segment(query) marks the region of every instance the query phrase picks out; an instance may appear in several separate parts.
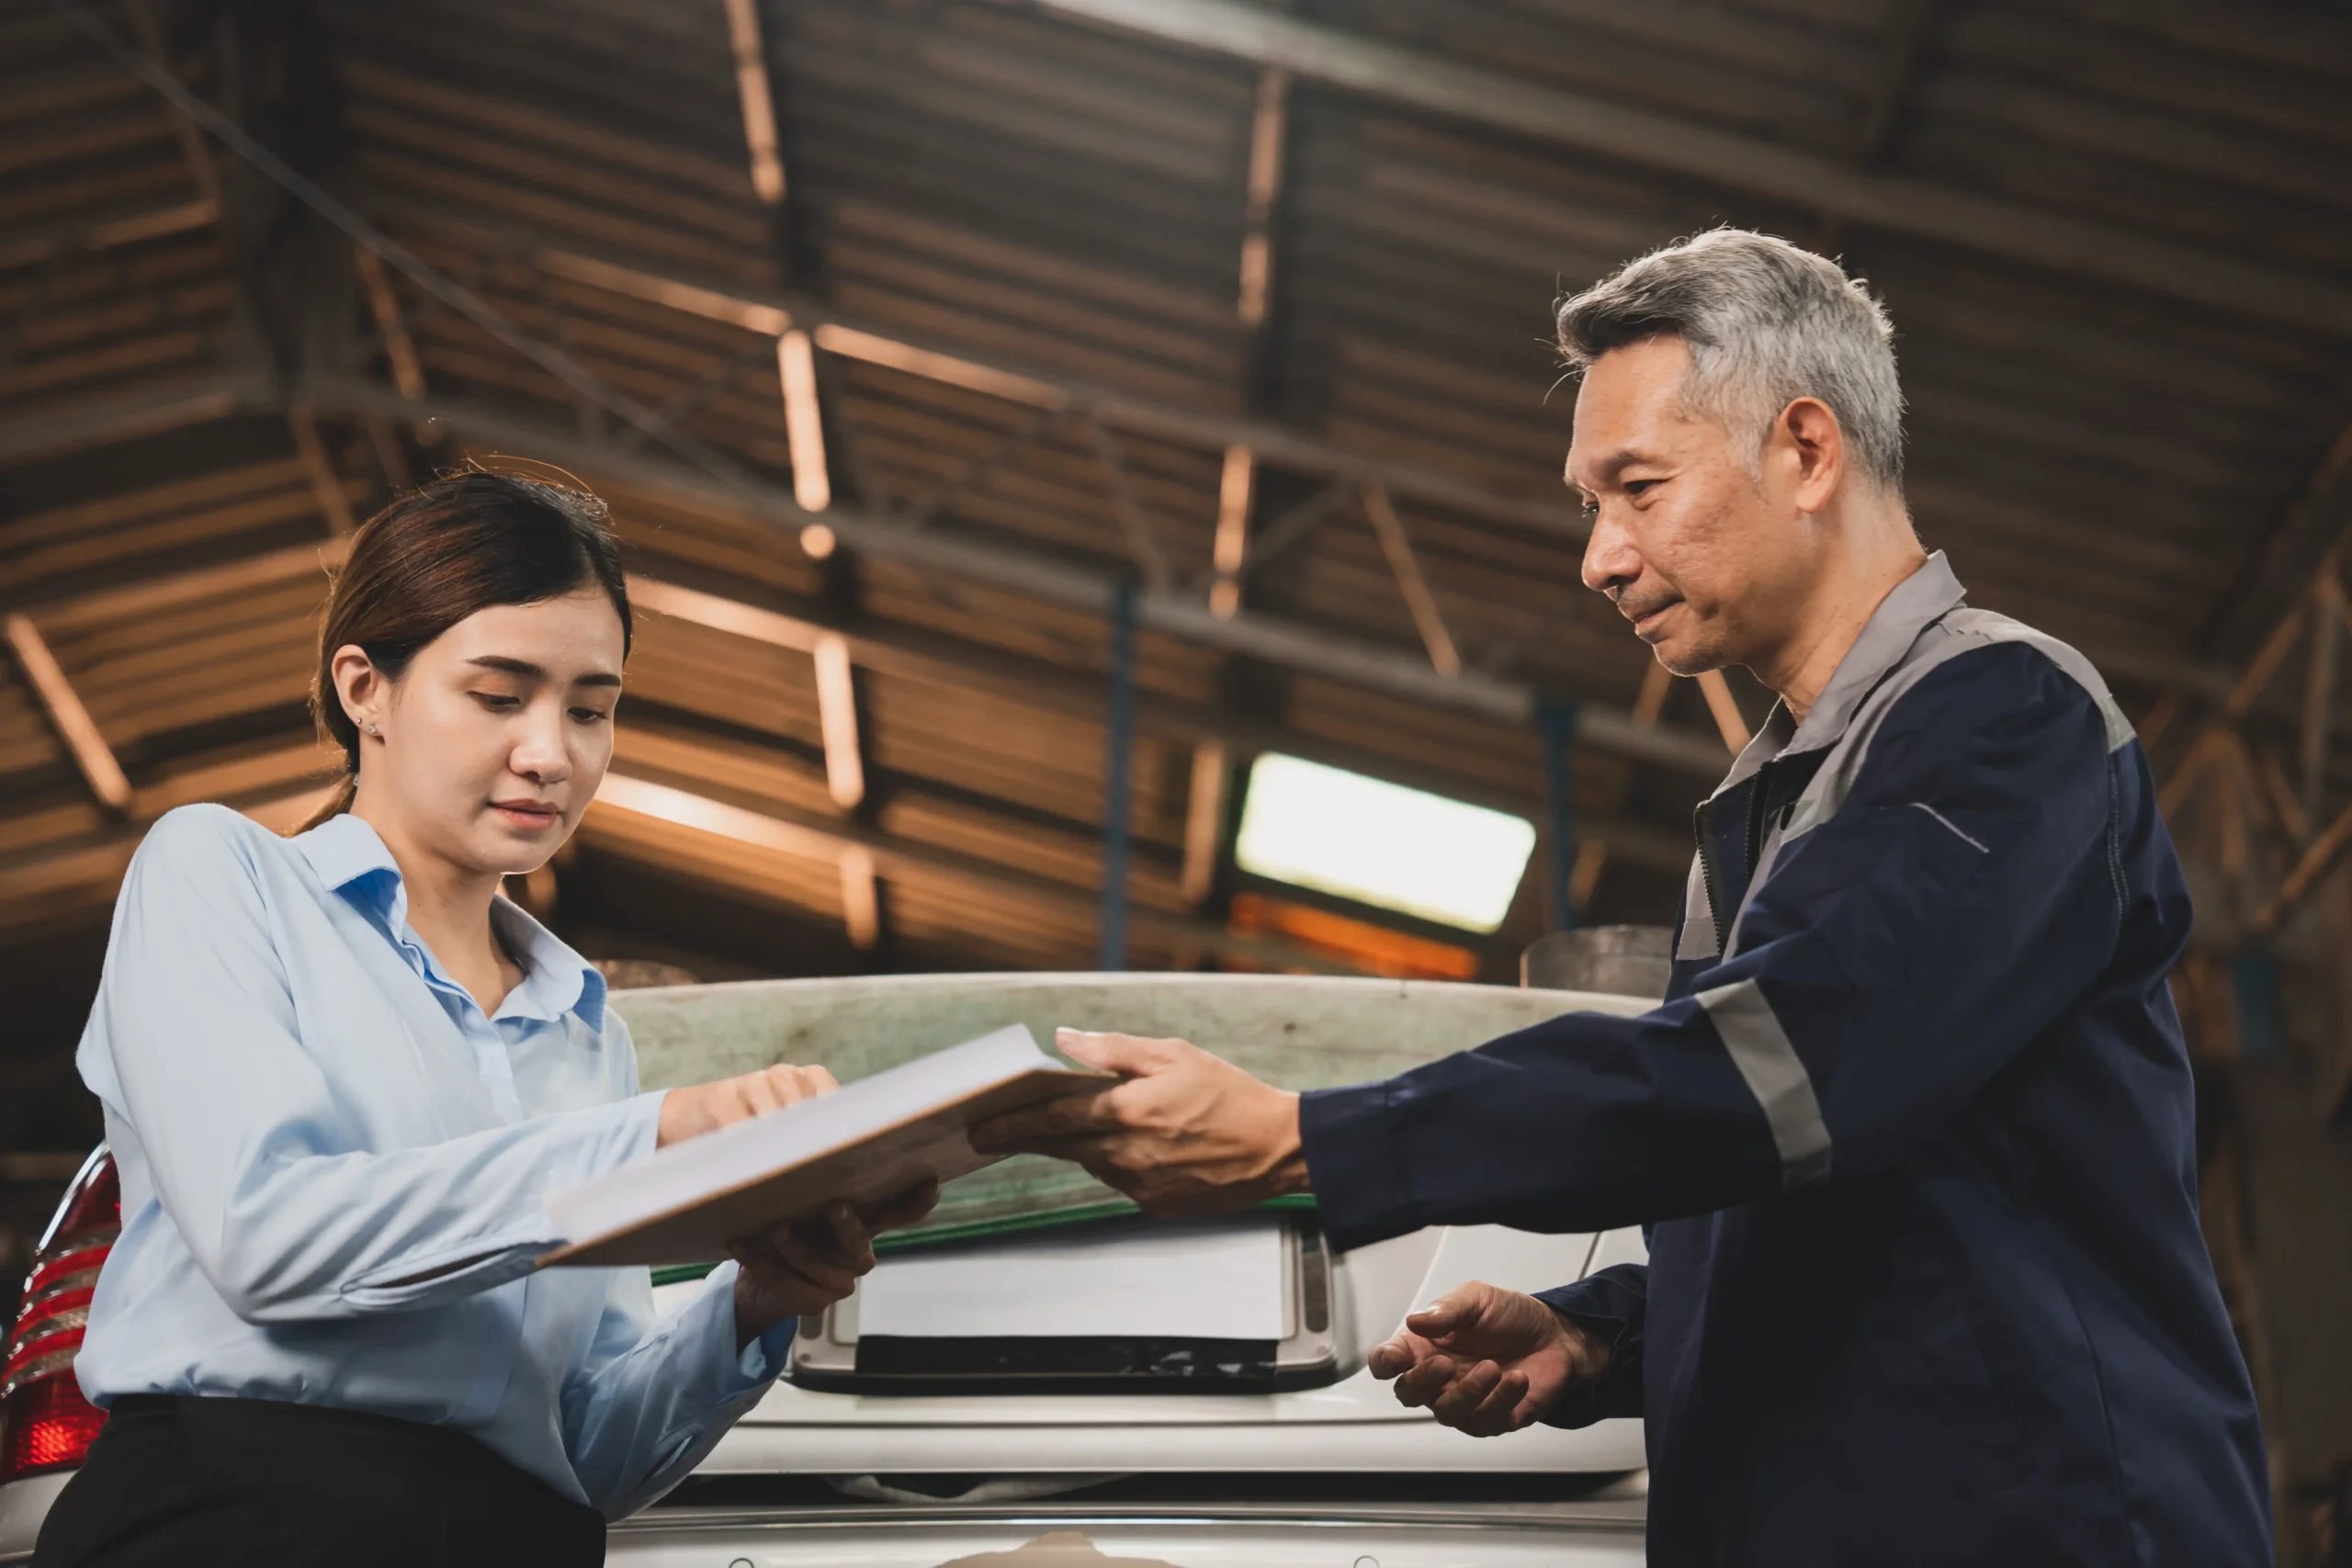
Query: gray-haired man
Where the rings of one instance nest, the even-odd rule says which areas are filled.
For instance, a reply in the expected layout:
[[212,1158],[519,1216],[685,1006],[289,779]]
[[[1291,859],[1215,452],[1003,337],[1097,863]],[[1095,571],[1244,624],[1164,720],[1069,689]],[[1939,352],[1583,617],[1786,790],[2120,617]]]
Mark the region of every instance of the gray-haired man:
[[1290,1097],[1181,1042],[1066,1035],[1071,1055],[1134,1076],[1097,1098],[1057,1102],[997,1125],[994,1142],[1068,1155],[1159,1211],[1197,1213],[1312,1190],[1335,1242],[1351,1247],[1431,1224],[1492,1222],[1552,1232],[1647,1224],[1651,1258],[1532,1297],[1474,1283],[1417,1315],[1372,1358],[1404,1399],[1475,1435],[1642,1414],[1652,1460],[1650,1561],[1667,1564],[2262,1564],[2270,1562],[2265,1456],[2248,1381],[2203,1249],[2196,1212],[2189,1067],[2165,985],[2191,916],[2142,750],[2093,668],[2071,648],[1968,605],[1943,558],[1921,551],[1901,497],[1900,395],[1884,314],[1831,263],[1761,235],[1720,230],[1640,259],[1560,308],[1561,346],[1583,375],[1567,476],[1593,513],[1583,575],[1678,673],[1747,664],[1782,701],[1701,813],[1667,1003],[1639,1019],[1573,1014],[1382,1083]]

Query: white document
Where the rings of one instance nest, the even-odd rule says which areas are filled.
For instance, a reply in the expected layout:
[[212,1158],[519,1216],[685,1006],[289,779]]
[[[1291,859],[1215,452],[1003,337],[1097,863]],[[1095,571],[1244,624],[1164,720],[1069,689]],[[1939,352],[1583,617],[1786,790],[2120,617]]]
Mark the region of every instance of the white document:
[[1282,1222],[1277,1214],[1258,1213],[1220,1220],[1091,1224],[1023,1237],[886,1257],[858,1285],[857,1335],[921,1337],[1164,1337],[1279,1340],[1286,1337],[1286,1302]]
[[829,1094],[659,1149],[649,1157],[547,1195],[546,1209],[557,1232],[570,1239],[601,1236],[652,1219],[703,1199],[852,1144],[967,1095],[1038,1070],[1057,1070],[1063,1066],[1042,1052],[1025,1025],[1016,1024],[852,1083]]

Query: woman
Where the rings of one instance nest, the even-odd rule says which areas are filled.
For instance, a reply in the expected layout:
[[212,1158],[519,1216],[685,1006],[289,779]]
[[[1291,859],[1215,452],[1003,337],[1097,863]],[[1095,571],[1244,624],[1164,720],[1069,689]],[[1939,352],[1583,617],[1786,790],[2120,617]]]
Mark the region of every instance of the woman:
[[685,1474],[777,1374],[795,1319],[842,1297],[872,1262],[868,1234],[926,1212],[930,1192],[747,1241],[682,1307],[655,1322],[646,1269],[532,1269],[553,1243],[543,1195],[685,1138],[832,1088],[824,1069],[785,1066],[664,1094],[639,1094],[629,1037],[594,968],[498,892],[502,877],[542,865],[572,831],[607,767],[631,626],[622,570],[599,502],[575,490],[470,471],[401,498],[357,532],[325,612],[312,707],[348,761],[339,793],[301,834],[283,840],[219,806],[175,809],[149,831],[119,895],[102,985],[77,1057],[121,1171],[124,1224],[98,1283],[77,1374],[111,1420],[44,1525],[36,1564],[601,1562],[605,1522],[649,1503]]

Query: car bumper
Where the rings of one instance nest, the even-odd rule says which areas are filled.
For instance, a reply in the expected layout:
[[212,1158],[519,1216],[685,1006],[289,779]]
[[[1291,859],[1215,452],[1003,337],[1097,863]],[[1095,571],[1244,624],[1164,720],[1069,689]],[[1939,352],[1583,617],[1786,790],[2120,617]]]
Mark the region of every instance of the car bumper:
[[41,1522],[54,1499],[72,1477],[71,1472],[34,1477],[0,1485],[0,1563],[18,1562],[30,1557]]
[[639,1568],[706,1568],[714,1563],[749,1563],[763,1568],[944,1568],[951,1564],[994,1568],[1284,1568],[1356,1564],[1360,1568],[1633,1568],[1643,1563],[1645,1502],[1639,1497],[1572,1503],[1495,1503],[1422,1505],[1048,1506],[774,1508],[658,1508],[613,1528],[606,1562]]

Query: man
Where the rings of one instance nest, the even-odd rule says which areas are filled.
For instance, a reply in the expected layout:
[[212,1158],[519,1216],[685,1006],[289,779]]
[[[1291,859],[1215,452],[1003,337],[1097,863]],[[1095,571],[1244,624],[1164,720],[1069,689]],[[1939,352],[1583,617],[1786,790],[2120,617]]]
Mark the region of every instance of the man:
[[1372,1357],[1403,1399],[1474,1435],[1643,1415],[1652,1464],[1650,1561],[1664,1564],[2264,1564],[2271,1561],[2264,1450],[2249,1382],[2202,1246],[2196,1207],[2190,1071],[2165,981],[2192,918],[2142,750],[2091,665],[2071,648],[1965,603],[1951,568],[1918,546],[1901,493],[1901,400],[1885,315],[1830,262],[1755,233],[1718,230],[1642,258],[1559,308],[1560,345],[1582,377],[1567,474],[1593,519],[1582,575],[1678,674],[1744,663],[1781,702],[1701,811],[1666,1005],[1638,1018],[1572,1014],[1378,1084],[1288,1096],[1181,1042],[1066,1034],[1070,1055],[1133,1076],[1110,1091],[1006,1118],[989,1140],[1071,1156],[1159,1213],[1201,1213],[1312,1190],[1335,1246],[1351,1247],[1433,1224],[1496,1223],[1553,1233],[1646,1224],[1650,1258],[1532,1298],[1474,1283],[1436,1303]]

